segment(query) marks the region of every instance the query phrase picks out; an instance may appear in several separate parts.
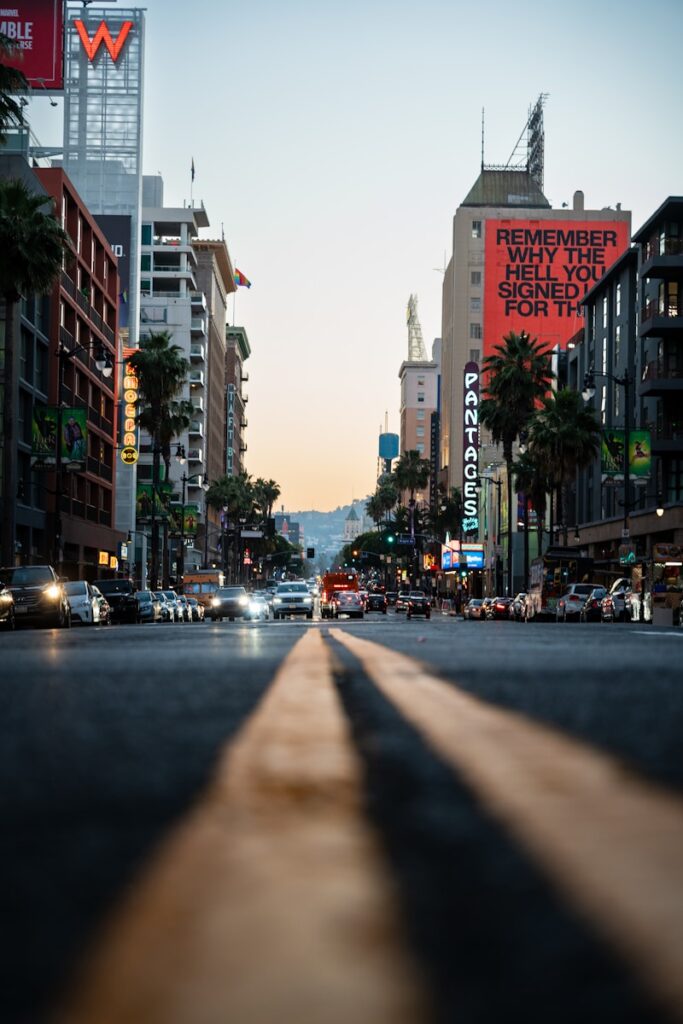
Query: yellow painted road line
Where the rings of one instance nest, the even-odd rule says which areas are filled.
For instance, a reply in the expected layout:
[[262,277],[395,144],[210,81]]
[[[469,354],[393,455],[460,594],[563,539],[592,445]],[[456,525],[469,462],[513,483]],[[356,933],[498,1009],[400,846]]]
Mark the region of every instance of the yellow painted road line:
[[285,659],[265,697],[222,756],[213,785],[161,849],[108,928],[75,993],[58,1019],[62,1024],[416,1024],[427,1019],[415,968],[404,948],[398,914],[374,833],[363,819],[361,803],[361,768],[333,682],[331,653],[318,630],[308,630]]
[[566,898],[631,966],[634,971],[675,1017],[683,1020],[683,799],[629,773],[616,759],[513,712],[490,705],[441,680],[415,660],[337,629],[330,634],[358,657],[366,673],[404,717],[408,719],[437,754],[454,767],[487,808],[511,832]]

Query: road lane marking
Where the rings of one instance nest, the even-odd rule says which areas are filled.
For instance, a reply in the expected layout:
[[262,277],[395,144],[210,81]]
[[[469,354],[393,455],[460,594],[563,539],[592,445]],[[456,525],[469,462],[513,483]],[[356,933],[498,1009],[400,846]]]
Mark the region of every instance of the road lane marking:
[[493,815],[501,820],[570,901],[633,967],[644,983],[678,1019],[683,1019],[683,800],[633,775],[613,758],[515,713],[489,704],[436,677],[418,662],[371,641],[334,629],[329,633],[359,659],[366,673],[403,716],[415,726],[431,748],[456,769]]
[[415,1024],[428,1018],[414,965],[405,950],[395,899],[374,833],[362,816],[362,769],[333,680],[331,651],[318,630],[309,630],[291,649],[263,700],[222,755],[213,782],[197,806],[162,847],[112,921],[59,1020],[63,1024],[348,1024],[352,1021],[388,1024]]

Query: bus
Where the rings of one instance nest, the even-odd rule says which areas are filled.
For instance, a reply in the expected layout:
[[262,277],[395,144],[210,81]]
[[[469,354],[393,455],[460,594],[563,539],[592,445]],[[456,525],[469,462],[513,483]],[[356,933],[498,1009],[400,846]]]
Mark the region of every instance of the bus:
[[593,560],[580,552],[565,548],[549,548],[543,556],[533,560],[530,567],[529,584],[525,606],[525,621],[555,620],[558,599],[571,583],[590,582],[593,569]]
[[217,589],[225,585],[225,577],[222,571],[215,569],[198,569],[184,573],[183,581],[183,595],[193,597],[207,609],[210,605],[211,600]]

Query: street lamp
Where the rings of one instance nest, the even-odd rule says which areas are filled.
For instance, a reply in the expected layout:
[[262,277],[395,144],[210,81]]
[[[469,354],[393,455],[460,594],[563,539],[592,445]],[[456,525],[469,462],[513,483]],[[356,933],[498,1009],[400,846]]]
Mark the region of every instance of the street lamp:
[[[183,473],[181,477],[182,491],[181,514],[181,529],[180,550],[178,570],[177,576],[179,581],[183,579],[184,575],[185,549],[185,514],[186,488],[188,483],[201,477],[203,474],[195,474],[188,476]],[[209,489],[209,483],[202,479],[201,487],[205,494]],[[182,460],[178,454],[177,456],[179,460],[183,465],[185,461],[184,454],[184,449],[179,444],[178,449],[182,448],[183,456]]]
[[[497,488],[497,502],[496,506],[497,522],[496,528],[495,563],[495,589],[497,593],[501,593],[502,587],[501,557],[499,554],[502,526],[502,511],[501,492],[503,481],[492,476],[485,472],[481,477],[477,479],[475,486],[477,491],[481,491],[483,480]],[[510,579],[508,583],[509,592],[512,592],[512,580]],[[497,468],[497,466],[491,466],[487,468]]]

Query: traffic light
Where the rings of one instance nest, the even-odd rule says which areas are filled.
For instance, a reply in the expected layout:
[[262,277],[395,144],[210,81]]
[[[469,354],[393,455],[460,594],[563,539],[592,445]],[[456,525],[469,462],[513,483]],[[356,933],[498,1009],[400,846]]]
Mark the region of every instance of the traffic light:
[[311,560],[315,558],[315,548],[313,547],[307,547],[307,551],[306,555],[307,559]]
[[395,538],[393,534],[389,534],[386,539],[388,544],[393,544],[395,540]]

